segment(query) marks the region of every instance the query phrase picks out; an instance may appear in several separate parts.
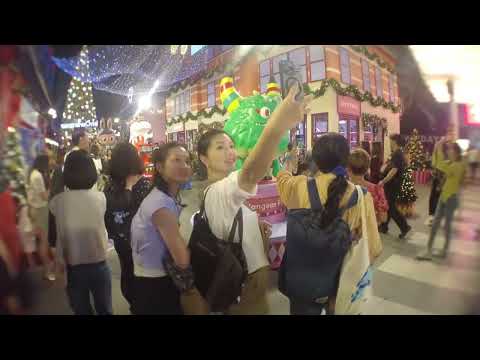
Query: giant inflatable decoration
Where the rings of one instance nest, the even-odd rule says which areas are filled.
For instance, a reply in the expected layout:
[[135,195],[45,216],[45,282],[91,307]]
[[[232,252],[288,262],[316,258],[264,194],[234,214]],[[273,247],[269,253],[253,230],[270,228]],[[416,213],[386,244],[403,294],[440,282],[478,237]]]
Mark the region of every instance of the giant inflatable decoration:
[[[271,77],[265,96],[254,92],[253,95],[245,98],[241,97],[234,87],[232,77],[226,77],[221,80],[221,99],[225,108],[230,115],[224,126],[224,131],[231,136],[234,142],[238,157],[236,168],[240,169],[248,155],[256,144],[271,115],[281,101],[280,88]],[[260,219],[272,224],[272,233],[268,255],[271,267],[275,270],[280,266],[285,248],[286,232],[286,209],[280,200],[275,180],[268,179],[259,182],[256,196],[248,199],[245,203],[249,208],[257,213]],[[289,140],[288,132],[282,138],[277,150],[277,156],[283,155],[287,151]],[[271,169],[273,176],[277,176],[280,169],[280,164],[277,157],[273,162]]]
[[[281,101],[280,89],[273,79],[267,85],[267,90],[265,95],[259,94],[255,92],[249,97],[241,97],[234,87],[232,77],[226,77],[221,80],[221,92],[220,96],[223,103],[224,107],[230,115],[229,119],[225,123],[224,130],[233,139],[238,156],[236,165],[237,169],[242,168],[244,162],[250,152],[254,147],[267,123],[270,116]],[[289,139],[288,132],[283,136],[278,148],[278,156],[283,155],[287,150]],[[281,168],[278,159],[274,159],[272,166],[272,172],[275,177]]]

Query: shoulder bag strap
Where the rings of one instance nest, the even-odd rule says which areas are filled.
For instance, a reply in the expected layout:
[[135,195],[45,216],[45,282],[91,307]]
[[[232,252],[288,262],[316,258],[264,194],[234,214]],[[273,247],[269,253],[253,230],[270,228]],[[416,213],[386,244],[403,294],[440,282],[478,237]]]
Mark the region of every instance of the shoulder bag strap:
[[312,179],[308,179],[307,185],[309,198],[312,210],[321,211],[319,212],[323,211],[323,207],[319,196],[315,178],[310,178]]
[[243,238],[243,214],[242,207],[240,207],[234,219],[230,232],[228,239],[228,242],[233,242],[236,230],[238,223],[239,235],[239,243],[242,244]]
[[205,210],[205,204],[206,196],[209,190],[210,190],[210,186],[208,186],[205,191],[204,194],[203,199],[200,206],[200,213],[199,213],[202,218],[205,214],[205,218],[208,224],[208,219]]

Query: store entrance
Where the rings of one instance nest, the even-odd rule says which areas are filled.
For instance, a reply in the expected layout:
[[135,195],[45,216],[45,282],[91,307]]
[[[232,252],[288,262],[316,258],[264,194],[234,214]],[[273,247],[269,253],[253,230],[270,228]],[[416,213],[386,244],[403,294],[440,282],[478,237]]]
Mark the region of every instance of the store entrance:
[[339,133],[343,135],[347,140],[351,149],[356,149],[359,145],[359,119],[357,118],[348,117],[340,115],[339,126]]

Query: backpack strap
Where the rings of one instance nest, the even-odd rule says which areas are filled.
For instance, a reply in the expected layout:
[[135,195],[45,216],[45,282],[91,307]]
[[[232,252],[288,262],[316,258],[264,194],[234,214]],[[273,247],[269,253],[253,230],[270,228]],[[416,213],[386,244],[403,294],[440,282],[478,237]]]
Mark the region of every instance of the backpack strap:
[[[358,201],[358,192],[356,187],[346,205],[346,206],[341,209],[341,215],[343,216],[344,212],[356,205]],[[368,190],[362,187],[363,194],[366,195],[367,191]]]
[[240,207],[234,219],[230,232],[228,239],[228,242],[233,242],[236,230],[238,223],[239,235],[239,242],[241,246],[243,239],[243,216],[242,207]]
[[316,183],[315,178],[310,178],[309,180],[308,178],[307,186],[311,209],[315,211],[323,211],[323,207],[320,200]]

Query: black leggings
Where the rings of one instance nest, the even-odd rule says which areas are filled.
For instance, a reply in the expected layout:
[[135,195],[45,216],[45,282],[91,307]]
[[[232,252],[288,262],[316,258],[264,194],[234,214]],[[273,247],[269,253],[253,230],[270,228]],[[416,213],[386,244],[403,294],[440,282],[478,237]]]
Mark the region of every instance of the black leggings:
[[183,315],[183,312],[180,301],[180,294],[173,282],[168,276],[158,278],[138,277],[134,276],[134,283],[133,306],[132,312],[136,315]]
[[132,307],[133,301],[133,290],[134,274],[133,265],[132,250],[130,245],[127,240],[118,240],[114,242],[114,246],[119,258],[119,260],[121,271],[121,290],[122,294],[127,301]]
[[408,228],[408,224],[405,218],[399,211],[396,206],[396,202],[400,189],[396,188],[385,188],[385,192],[387,200],[389,206],[387,222],[382,225],[388,228],[388,224],[392,218],[403,234]]

